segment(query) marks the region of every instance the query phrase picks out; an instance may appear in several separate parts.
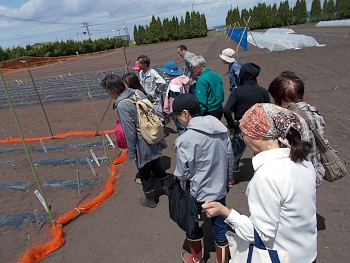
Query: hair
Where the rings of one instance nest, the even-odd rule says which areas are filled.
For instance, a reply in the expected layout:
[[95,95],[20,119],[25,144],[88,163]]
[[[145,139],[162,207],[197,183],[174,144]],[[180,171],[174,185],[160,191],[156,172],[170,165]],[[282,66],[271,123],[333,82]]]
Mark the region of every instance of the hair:
[[290,157],[293,162],[302,161],[306,160],[309,153],[310,153],[311,149],[311,145],[308,141],[303,141],[302,142],[300,133],[296,129],[292,128],[291,127],[287,134],[286,138],[289,142],[291,146],[291,148]]
[[141,59],[141,62],[139,63],[143,64],[147,64],[147,66],[148,68],[150,64],[150,60],[148,56],[144,55],[140,55],[137,59],[137,60]]
[[137,89],[141,91],[146,95],[147,95],[146,92],[142,86],[139,80],[139,79],[135,73],[131,72],[124,75],[123,78],[124,82],[128,85],[128,87],[133,89]]
[[197,67],[198,66],[202,67],[206,67],[206,63],[204,58],[200,55],[196,56],[194,56],[192,60],[192,63],[191,63],[193,67]]
[[200,115],[200,108],[198,104],[196,107],[189,109],[188,110],[189,114],[193,117],[201,116]]
[[183,50],[187,51],[187,47],[185,45],[181,45],[176,48],[179,48],[182,52]]
[[112,93],[119,95],[125,91],[125,84],[123,80],[120,76],[113,74],[107,74],[103,79],[101,82],[101,86],[107,91],[109,90]]
[[283,101],[289,102],[293,102],[295,103],[303,101],[304,89],[304,83],[300,78],[296,76],[294,72],[288,71],[284,71],[270,83],[268,91],[275,101],[276,104],[280,106]]

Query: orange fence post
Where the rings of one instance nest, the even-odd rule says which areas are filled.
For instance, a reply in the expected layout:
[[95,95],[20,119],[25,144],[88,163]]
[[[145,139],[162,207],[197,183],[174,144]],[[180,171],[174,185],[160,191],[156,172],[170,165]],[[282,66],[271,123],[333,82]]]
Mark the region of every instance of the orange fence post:
[[343,43],[348,33],[349,29],[350,28],[348,28],[344,37],[342,41],[342,43]]

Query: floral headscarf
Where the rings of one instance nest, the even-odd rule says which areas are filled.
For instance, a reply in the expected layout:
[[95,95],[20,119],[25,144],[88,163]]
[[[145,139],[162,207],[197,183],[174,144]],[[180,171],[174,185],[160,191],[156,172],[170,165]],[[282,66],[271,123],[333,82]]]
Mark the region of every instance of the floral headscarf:
[[291,111],[275,105],[267,103],[263,103],[261,104],[256,104],[249,109],[244,115],[240,121],[240,127],[243,133],[249,136],[254,138],[275,139],[279,139],[283,143],[289,146],[286,140],[286,137],[290,128],[292,127],[297,130],[301,135],[302,131],[301,124],[297,116]]

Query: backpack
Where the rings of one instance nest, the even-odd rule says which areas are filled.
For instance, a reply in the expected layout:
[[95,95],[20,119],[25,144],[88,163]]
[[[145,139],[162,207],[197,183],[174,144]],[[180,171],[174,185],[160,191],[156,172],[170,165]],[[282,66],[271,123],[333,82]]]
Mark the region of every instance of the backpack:
[[[239,76],[237,75],[233,69],[233,66],[232,69],[230,73],[232,74],[235,80],[235,84],[238,86],[240,86],[241,85],[239,80]],[[237,69],[237,67],[242,68],[240,67],[244,64],[243,63],[236,61],[234,62]]]
[[117,120],[117,125],[115,127],[116,141],[117,147],[122,148],[127,148],[127,144],[124,132],[122,128],[121,124],[119,120]]
[[152,103],[147,99],[141,99],[136,91],[134,95],[134,100],[128,99],[123,99],[125,100],[134,103],[136,106],[139,122],[139,127],[137,131],[143,138],[148,144],[153,145],[158,143],[163,137],[163,125],[161,121],[158,117],[154,112]]

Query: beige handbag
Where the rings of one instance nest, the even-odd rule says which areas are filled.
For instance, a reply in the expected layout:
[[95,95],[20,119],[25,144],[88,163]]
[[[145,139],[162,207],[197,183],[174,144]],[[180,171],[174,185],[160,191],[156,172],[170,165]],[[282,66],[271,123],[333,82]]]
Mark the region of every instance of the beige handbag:
[[338,152],[331,148],[327,146],[323,139],[309,119],[300,109],[293,105],[289,105],[288,109],[296,113],[305,119],[313,133],[316,141],[319,152],[321,156],[321,160],[322,164],[325,169],[325,179],[330,182],[332,182],[345,176],[347,172],[345,165],[345,161],[339,156]]

